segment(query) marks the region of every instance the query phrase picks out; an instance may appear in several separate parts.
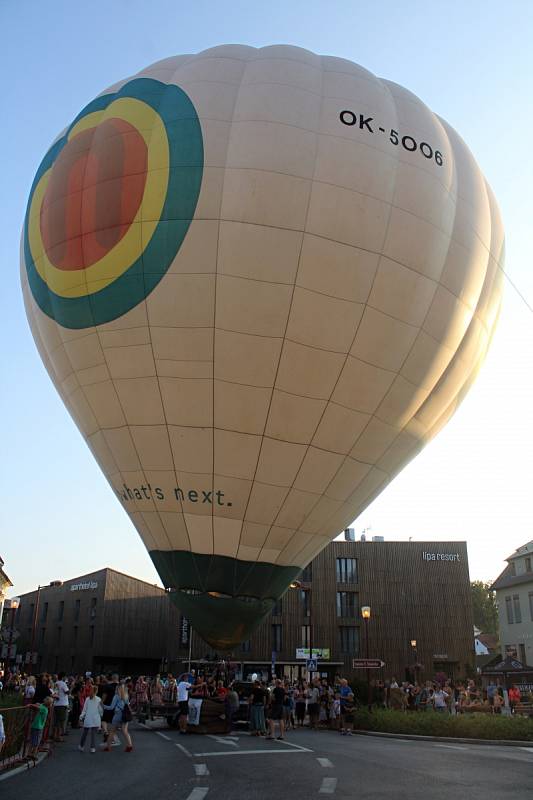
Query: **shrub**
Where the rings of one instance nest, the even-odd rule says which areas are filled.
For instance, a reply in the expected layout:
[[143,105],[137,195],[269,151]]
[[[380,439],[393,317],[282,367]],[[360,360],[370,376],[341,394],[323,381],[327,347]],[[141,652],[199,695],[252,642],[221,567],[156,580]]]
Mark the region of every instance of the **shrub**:
[[431,711],[407,713],[384,710],[377,710],[371,713],[361,709],[356,713],[354,729],[361,730],[433,736],[482,739],[533,741],[533,720],[525,717],[517,716],[510,717],[490,714],[478,713],[455,715],[435,713]]

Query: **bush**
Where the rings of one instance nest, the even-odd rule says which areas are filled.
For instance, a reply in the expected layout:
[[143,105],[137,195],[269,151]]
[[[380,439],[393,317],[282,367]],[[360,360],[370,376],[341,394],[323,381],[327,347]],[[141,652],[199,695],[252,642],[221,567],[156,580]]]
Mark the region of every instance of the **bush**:
[[533,741],[533,720],[525,717],[517,716],[510,717],[490,714],[478,713],[455,715],[436,713],[432,711],[422,712],[402,712],[383,710],[376,710],[372,714],[360,708],[355,716],[354,729],[358,730],[430,736],[455,737],[460,738]]
[[0,708],[7,708],[16,707],[22,705],[22,693],[10,692],[4,691],[0,693]]

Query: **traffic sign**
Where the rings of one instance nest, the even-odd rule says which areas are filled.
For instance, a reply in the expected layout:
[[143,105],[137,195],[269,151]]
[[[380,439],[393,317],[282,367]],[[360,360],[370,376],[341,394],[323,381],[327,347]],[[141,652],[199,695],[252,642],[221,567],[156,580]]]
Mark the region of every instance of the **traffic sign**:
[[381,668],[385,666],[385,662],[380,659],[352,659],[352,669],[376,669]]
[[310,658],[306,660],[307,671],[309,672],[313,672],[317,671],[318,667],[317,659],[313,658],[313,659]]

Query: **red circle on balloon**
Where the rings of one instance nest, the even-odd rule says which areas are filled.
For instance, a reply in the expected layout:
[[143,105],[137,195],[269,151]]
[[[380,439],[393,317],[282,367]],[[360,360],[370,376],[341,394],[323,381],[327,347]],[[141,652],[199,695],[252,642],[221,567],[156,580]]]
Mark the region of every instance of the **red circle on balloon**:
[[77,134],[65,145],[54,164],[44,196],[40,214],[41,235],[47,257],[54,266],[61,270],[81,270],[90,266],[105,256],[125,236],[141,205],[147,177],[148,148],[142,134],[126,120],[111,117],[98,125]]

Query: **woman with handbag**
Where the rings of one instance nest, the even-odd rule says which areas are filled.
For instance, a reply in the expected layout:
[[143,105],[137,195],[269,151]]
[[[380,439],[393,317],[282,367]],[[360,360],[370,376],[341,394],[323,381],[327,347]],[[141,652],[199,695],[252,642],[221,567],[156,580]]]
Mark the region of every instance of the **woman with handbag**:
[[104,709],[114,712],[109,731],[109,736],[104,751],[110,751],[110,747],[109,743],[113,740],[114,735],[118,735],[118,730],[121,730],[126,743],[125,752],[131,752],[133,748],[132,745],[132,740],[128,730],[129,723],[132,719],[132,715],[127,688],[124,684],[119,683],[112,701],[110,705],[104,705]]

